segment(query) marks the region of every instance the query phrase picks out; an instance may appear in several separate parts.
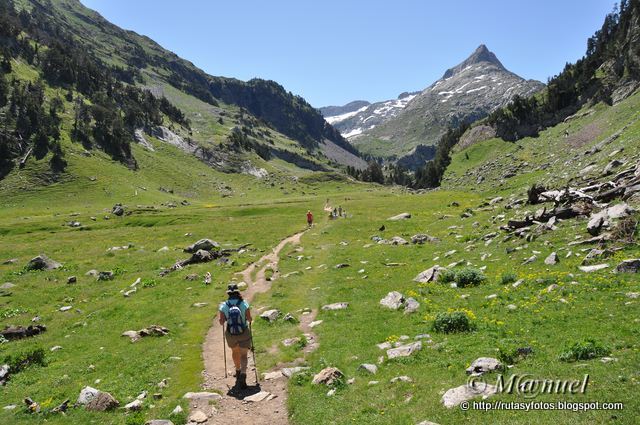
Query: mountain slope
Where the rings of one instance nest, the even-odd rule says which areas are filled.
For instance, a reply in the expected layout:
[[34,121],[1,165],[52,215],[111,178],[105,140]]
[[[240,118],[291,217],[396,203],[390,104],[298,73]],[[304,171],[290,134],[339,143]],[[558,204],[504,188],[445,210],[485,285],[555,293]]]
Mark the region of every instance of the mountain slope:
[[417,93],[408,93],[406,92],[399,95],[397,99],[389,100],[370,104],[369,102],[355,101],[341,107],[325,107],[320,109],[326,120],[336,128],[345,138],[352,138],[366,131],[370,130],[396,116],[408,105],[411,100],[415,98]]
[[421,92],[396,116],[360,135],[351,138],[351,142],[364,152],[387,157],[391,155],[401,156],[408,153],[418,145],[434,145],[447,127],[461,123],[473,121],[485,117],[490,112],[509,103],[515,95],[527,96],[536,92],[544,86],[538,81],[526,80],[507,70],[486,46],[481,45],[463,62],[445,72],[443,77]]
[[[23,71],[42,77],[41,88],[32,97],[46,109],[52,100],[58,102],[64,90],[73,110],[86,109],[84,145],[94,144],[110,152],[112,157],[135,169],[136,163],[129,145],[140,138],[134,136],[143,132],[150,136],[164,132],[185,151],[226,172],[241,172],[247,168],[242,163],[253,158],[279,158],[296,166],[313,170],[329,170],[336,162],[360,168],[366,164],[358,156],[358,152],[303,99],[288,92],[275,82],[256,79],[247,82],[221,77],[212,77],[145,37],[119,28],[85,7],[78,0],[21,0],[15,4],[20,14],[13,13],[13,1],[2,5],[3,18],[2,49],[4,82],[13,79],[24,80]],[[22,139],[18,128],[21,124],[18,115],[12,113],[9,140],[3,140],[0,149],[5,154],[0,167],[0,175],[6,175],[15,165],[13,159],[29,156],[35,142],[30,132],[27,139]],[[96,104],[106,108],[108,128],[117,123],[116,140],[104,142],[97,138],[95,129],[98,123]],[[59,144],[59,123],[48,132],[56,139],[49,150],[57,155],[58,168],[63,169],[64,144]],[[145,119],[136,118],[141,110],[148,114]],[[15,71],[10,70],[12,61],[16,67]],[[46,151],[35,159],[44,158]],[[154,101],[149,92],[159,100]]]

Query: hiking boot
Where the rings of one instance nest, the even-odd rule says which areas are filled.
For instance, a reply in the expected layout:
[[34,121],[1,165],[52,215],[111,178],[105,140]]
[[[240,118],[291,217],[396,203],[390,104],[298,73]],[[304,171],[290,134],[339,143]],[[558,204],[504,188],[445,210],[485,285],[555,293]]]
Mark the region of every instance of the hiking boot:
[[236,378],[238,378],[239,374],[240,376],[241,370],[237,369],[239,370],[235,370],[235,372],[233,376]]
[[246,377],[246,373],[240,373],[236,381],[236,384],[239,389],[244,389],[248,388],[246,381],[247,375]]

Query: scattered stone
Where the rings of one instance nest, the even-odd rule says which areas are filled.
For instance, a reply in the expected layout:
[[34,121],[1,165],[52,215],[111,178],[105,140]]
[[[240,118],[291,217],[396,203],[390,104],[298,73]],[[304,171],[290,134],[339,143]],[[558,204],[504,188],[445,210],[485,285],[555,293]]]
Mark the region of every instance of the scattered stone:
[[208,418],[208,417],[204,412],[200,410],[197,410],[190,414],[188,418],[188,422],[196,423],[198,424],[207,422]]
[[116,408],[120,405],[119,401],[115,399],[112,395],[106,392],[98,391],[97,395],[88,402],[85,406],[86,410],[93,411],[107,411],[112,410]]
[[475,386],[472,384],[465,384],[458,387],[452,388],[445,392],[441,400],[441,401],[445,407],[450,408],[457,406],[464,401],[467,401],[480,396],[485,398],[497,393],[497,388],[491,384],[479,383]]
[[412,355],[413,353],[422,349],[422,345],[421,341],[417,341],[412,343],[398,346],[398,347],[387,350],[387,358],[391,359],[399,357],[406,357]]
[[480,375],[484,373],[492,372],[498,370],[502,370],[503,366],[497,359],[488,357],[480,357],[473,361],[469,368],[466,369],[466,373],[472,375],[476,376]]
[[117,216],[123,216],[125,212],[125,210],[121,203],[116,203],[112,209],[112,214],[113,214]]
[[427,242],[432,243],[436,243],[440,241],[438,238],[430,236],[426,234],[417,234],[411,237],[411,242],[414,244],[423,244]]
[[9,378],[10,370],[10,366],[5,364],[5,365],[0,366],[0,386],[5,385],[6,383]]
[[112,271],[102,271],[98,273],[97,280],[100,281],[104,281],[113,280],[114,276],[114,272]]
[[266,380],[273,380],[278,379],[284,377],[283,373],[279,370],[277,371],[270,372],[263,374],[263,379]]
[[210,304],[206,302],[199,302],[192,304],[192,307],[197,308],[207,307],[206,306]]
[[328,311],[341,310],[348,308],[349,304],[348,302],[338,302],[340,303],[335,303],[322,306],[322,310]]
[[53,352],[61,350],[64,347],[57,345],[55,346],[50,348],[50,351]]
[[447,270],[439,265],[434,265],[434,266],[424,271],[419,274],[414,278],[414,282],[423,283],[433,282],[437,280],[441,273]]
[[143,405],[143,404],[142,400],[137,399],[129,403],[124,406],[124,409],[128,411],[138,411],[142,409]]
[[411,214],[409,213],[402,213],[395,216],[388,218],[388,221],[399,221],[409,219],[411,218]]
[[26,270],[53,270],[62,267],[61,264],[51,259],[44,254],[40,254],[29,261],[25,267]]
[[379,301],[380,305],[393,310],[397,310],[402,307],[405,301],[404,297],[401,293],[396,291],[392,291],[387,294],[388,295]]
[[377,344],[375,345],[381,350],[386,350],[392,348],[392,346],[390,342],[386,341],[385,342]]
[[259,402],[264,400],[268,398],[271,394],[270,392],[265,391],[261,391],[257,393],[250,396],[248,396],[243,399],[244,401],[253,402]]
[[184,249],[184,252],[191,253],[195,253],[200,250],[209,251],[220,248],[219,243],[209,239],[202,239],[189,246]]
[[130,338],[132,342],[137,342],[140,338],[150,336],[166,336],[170,331],[166,328],[158,325],[152,325],[142,329],[138,331],[129,330],[122,333],[121,336],[125,336]]
[[368,364],[364,363],[366,364],[361,364],[358,368],[359,370],[363,370],[369,373],[370,374],[376,374],[378,369],[376,365],[372,364]]
[[5,284],[0,285],[0,290],[8,290],[14,288],[16,285],[10,282],[3,283]]
[[157,420],[151,420],[146,422],[145,425],[174,425],[174,423],[172,421],[168,420],[159,420],[155,419]]
[[287,322],[294,323],[294,324],[300,322],[290,313],[286,313],[283,319],[283,321]]
[[532,256],[528,258],[522,263],[523,265],[532,263],[533,262],[537,260],[537,256],[536,255],[532,255]]
[[418,310],[420,306],[419,302],[413,298],[411,297],[406,299],[404,306],[404,313],[406,314],[410,314]]
[[315,385],[322,384],[329,386],[338,380],[345,376],[338,368],[332,367],[327,367],[314,376],[314,377],[311,383]]
[[261,318],[271,323],[277,320],[277,319],[280,315],[281,314],[279,310],[275,309],[271,309],[264,312],[260,315]]
[[350,267],[350,264],[344,263],[339,263],[341,264],[337,264],[334,268],[336,269],[340,269]]
[[373,386],[379,384],[379,381],[369,381],[368,384],[368,386]]
[[67,278],[67,284],[72,284],[77,283],[77,277],[75,276],[71,276]]
[[298,367],[286,368],[282,368],[281,370],[282,376],[283,374],[286,378],[290,378],[294,375],[301,372],[309,369],[309,367],[296,366]]
[[282,344],[286,347],[288,347],[292,346],[301,341],[301,338],[297,337],[291,337],[293,338],[284,339],[282,342]]
[[599,265],[585,266],[580,266],[579,269],[585,273],[589,273],[601,270],[609,267],[609,264],[597,264]]
[[556,252],[552,252],[544,261],[545,264],[550,265],[554,265],[558,263],[559,262],[559,258]]
[[46,326],[42,325],[29,325],[28,327],[18,326],[10,326],[0,331],[0,335],[4,338],[8,340],[12,340],[35,336],[47,330]]
[[188,393],[184,394],[183,398],[191,401],[200,400],[209,400],[207,401],[216,400],[221,400],[222,398],[223,397],[219,394],[210,392],[186,392]]
[[405,382],[408,383],[413,382],[413,379],[408,376],[397,376],[399,377],[395,377],[390,380],[391,383],[401,382]]
[[392,237],[390,241],[389,241],[391,245],[407,245],[410,243],[403,238],[399,236],[395,236],[393,237]]
[[627,259],[618,264],[615,269],[616,273],[640,273],[640,259]]
[[323,323],[323,320],[317,320],[310,323],[308,324],[309,328],[313,328]]

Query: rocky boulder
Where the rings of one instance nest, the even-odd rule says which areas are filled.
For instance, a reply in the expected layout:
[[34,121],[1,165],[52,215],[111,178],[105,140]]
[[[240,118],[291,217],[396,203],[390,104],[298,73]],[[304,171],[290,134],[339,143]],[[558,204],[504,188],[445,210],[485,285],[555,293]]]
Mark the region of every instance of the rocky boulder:
[[591,235],[596,236],[599,234],[602,228],[609,227],[611,220],[622,218],[631,214],[633,210],[627,203],[621,203],[605,209],[597,213],[592,214],[587,225],[587,230]]
[[260,315],[261,318],[271,323],[277,320],[277,319],[280,315],[281,314],[279,310],[275,309],[271,309],[264,312]]
[[10,366],[5,364],[5,365],[0,366],[0,386],[5,385],[7,380],[9,379],[10,367]]
[[426,234],[416,234],[411,237],[411,242],[414,244],[423,244],[428,242],[431,243],[435,243],[439,242],[439,239],[435,237],[430,236]]
[[441,400],[444,406],[448,408],[456,407],[461,403],[481,396],[485,398],[490,396],[496,394],[497,390],[495,386],[483,383],[479,383],[476,385],[465,384],[458,387],[452,388],[446,391]]
[[119,401],[110,394],[106,392],[99,391],[96,396],[89,401],[85,406],[86,410],[91,411],[96,411],[100,412],[107,411],[115,409],[120,405]]
[[62,267],[61,264],[51,259],[44,254],[40,254],[29,261],[26,266],[25,265],[26,270],[53,270]]
[[220,248],[219,243],[209,239],[201,239],[194,243],[195,244],[190,245],[184,249],[184,252],[191,253],[195,253],[200,250],[209,251]]
[[334,367],[327,367],[321,371],[313,377],[312,384],[316,385],[323,384],[329,386],[333,384],[339,380],[344,377],[344,374],[338,369]]
[[374,364],[368,364],[364,363],[366,364],[362,364],[357,368],[360,370],[362,370],[370,374],[376,374],[378,370],[378,367]]
[[617,265],[615,271],[618,273],[640,273],[640,259],[629,259],[623,261]]
[[388,218],[389,221],[399,221],[409,219],[411,218],[411,214],[409,213],[402,213],[395,216]]
[[438,277],[447,269],[438,265],[434,265],[434,266],[420,273],[414,278],[414,282],[423,283],[433,282],[437,281]]
[[118,203],[117,205],[116,203],[112,209],[112,214],[113,214],[117,216],[123,216],[125,212],[124,207],[121,205],[123,204]]
[[492,372],[498,370],[502,370],[503,366],[498,360],[494,358],[484,357],[480,357],[472,362],[469,368],[466,369],[466,373],[472,375],[476,376],[485,373]]
[[30,325],[26,327],[20,326],[9,326],[4,329],[0,331],[0,335],[4,338],[8,340],[13,340],[20,339],[37,335],[47,330],[46,326],[42,325]]
[[401,357],[407,357],[418,351],[422,349],[422,341],[417,341],[415,342],[398,346],[399,347],[388,349],[386,352],[388,358],[391,359]]
[[322,306],[322,310],[328,311],[341,310],[348,308],[349,303],[347,302],[341,302],[337,303],[334,303]]
[[559,262],[559,258],[556,252],[552,252],[544,261],[545,264],[550,265],[554,265],[558,263]]
[[405,300],[402,294],[396,291],[392,291],[387,294],[383,299],[381,299],[379,303],[384,307],[394,310],[397,310],[404,305]]

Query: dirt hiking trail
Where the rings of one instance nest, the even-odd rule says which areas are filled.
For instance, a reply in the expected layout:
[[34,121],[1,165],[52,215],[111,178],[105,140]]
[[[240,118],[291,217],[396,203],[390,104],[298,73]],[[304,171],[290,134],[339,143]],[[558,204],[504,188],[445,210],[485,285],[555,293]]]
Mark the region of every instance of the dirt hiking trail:
[[[222,393],[222,399],[214,403],[204,399],[192,400],[190,406],[191,418],[199,411],[208,416],[205,422],[191,422],[211,425],[216,424],[233,423],[239,425],[279,425],[288,423],[286,403],[287,397],[287,379],[283,378],[265,381],[261,377],[265,370],[260,371],[260,382],[259,387],[255,385],[255,368],[251,352],[249,352],[249,363],[247,373],[247,383],[250,387],[239,395],[228,395],[229,390],[235,383],[233,363],[230,350],[227,346],[227,378],[225,378],[224,360],[222,351],[223,343],[223,330],[217,319],[217,313],[203,345],[204,373],[204,390]],[[251,303],[255,294],[267,291],[272,287],[266,277],[267,270],[271,269],[274,273],[270,280],[275,280],[278,276],[278,265],[282,249],[288,244],[299,245],[301,237],[307,231],[305,230],[284,239],[270,252],[238,274],[249,287],[243,293],[244,299]],[[253,402],[242,400],[242,396],[248,396],[259,393],[261,390],[271,394],[262,401]],[[253,320],[260,320],[259,314],[252,306]]]

